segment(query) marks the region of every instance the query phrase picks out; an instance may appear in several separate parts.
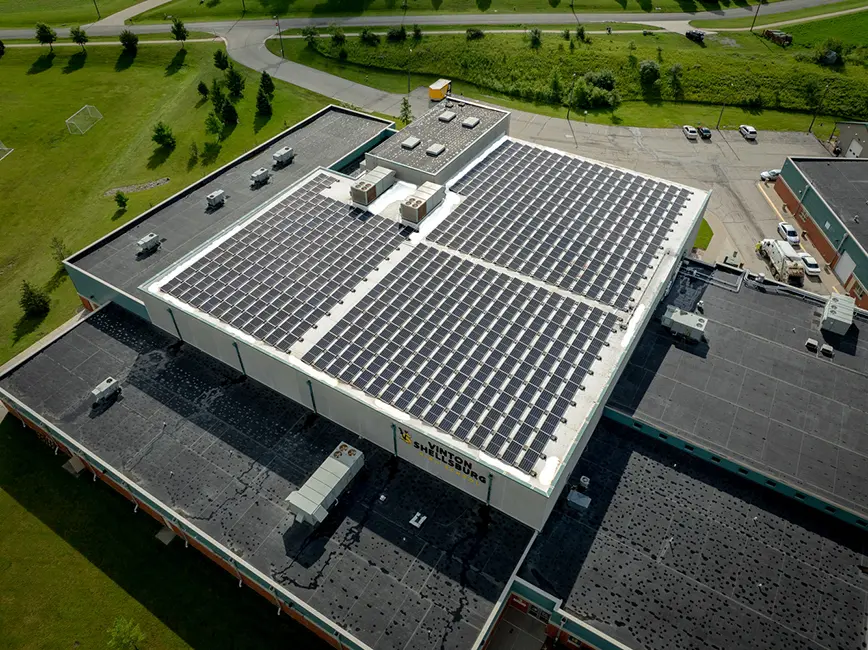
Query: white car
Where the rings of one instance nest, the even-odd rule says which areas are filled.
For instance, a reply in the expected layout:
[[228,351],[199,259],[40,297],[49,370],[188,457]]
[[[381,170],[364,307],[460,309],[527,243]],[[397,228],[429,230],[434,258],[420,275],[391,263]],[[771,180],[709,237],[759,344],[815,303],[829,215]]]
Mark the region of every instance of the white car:
[[779,175],[780,175],[781,171],[780,169],[775,169],[761,172],[760,177],[762,181],[772,181],[776,180]]
[[782,239],[797,247],[800,243],[800,238],[795,228],[786,222],[780,222],[777,229]]
[[757,132],[755,128],[749,125],[740,125],[739,130],[740,134],[747,140],[755,140],[757,136]]
[[690,125],[684,125],[682,128],[684,134],[687,139],[692,140],[697,140],[698,136],[698,132],[696,128]]
[[806,274],[812,276],[821,276],[821,270],[815,259],[809,254],[805,252],[797,253],[801,259]]

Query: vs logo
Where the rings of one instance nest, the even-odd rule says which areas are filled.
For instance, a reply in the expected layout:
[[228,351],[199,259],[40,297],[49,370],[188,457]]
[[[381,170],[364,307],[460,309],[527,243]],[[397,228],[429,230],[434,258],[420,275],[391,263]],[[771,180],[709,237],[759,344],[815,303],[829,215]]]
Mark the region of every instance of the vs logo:
[[404,429],[399,427],[400,436],[403,441],[408,444],[412,444],[412,438],[409,432]]

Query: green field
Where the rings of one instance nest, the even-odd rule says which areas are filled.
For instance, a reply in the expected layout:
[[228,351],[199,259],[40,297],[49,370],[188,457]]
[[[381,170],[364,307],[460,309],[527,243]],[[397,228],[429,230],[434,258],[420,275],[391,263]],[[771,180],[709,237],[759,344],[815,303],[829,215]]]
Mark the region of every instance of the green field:
[[87,473],[76,479],[61,469],[66,457],[58,456],[9,415],[0,424],[0,608],[0,649],[97,649],[106,647],[106,630],[116,617],[132,618],[148,636],[140,650],[178,650],[187,649],[230,650],[286,647],[301,650],[323,650],[327,646],[289,618],[276,616],[274,607],[248,588],[238,589],[237,580],[192,549],[186,549],[178,539],[167,548],[153,538],[160,526],[142,511],[134,515],[132,505],[102,483],[93,483]]
[[[839,2],[786,12],[764,15],[761,10],[756,22],[757,26],[824,15],[833,12],[862,7],[868,7],[868,0],[844,0]],[[716,20],[693,20],[690,24],[694,26],[712,29],[731,28],[749,28],[753,21],[753,16],[742,18],[731,18]],[[791,29],[787,26],[786,31]]]
[[[247,10],[244,18],[268,18],[275,14],[288,17],[314,17],[368,15],[401,15],[401,4],[395,0],[244,0]],[[485,13],[571,13],[568,0],[407,0],[407,19],[412,23],[412,15],[426,14]],[[732,7],[742,7],[755,4],[754,0],[653,0],[574,0],[575,12],[642,13],[653,15],[658,7],[665,12],[690,12],[715,11]],[[137,22],[161,22],[169,15],[182,17],[186,20],[223,20],[236,19],[242,17],[242,0],[175,0],[135,18]]]
[[[792,53],[751,34],[728,34],[709,37],[703,48],[676,34],[661,34],[645,37],[622,35],[593,37],[591,45],[579,45],[572,52],[560,37],[545,35],[541,49],[532,50],[521,35],[490,34],[480,41],[467,42],[462,36],[442,35],[425,37],[408,52],[409,43],[364,46],[356,37],[345,42],[346,61],[339,60],[340,48],[323,38],[312,47],[300,40],[284,41],[287,58],[390,92],[406,92],[406,72],[408,64],[417,86],[443,76],[454,80],[460,91],[470,96],[491,95],[540,104],[551,104],[553,77],[557,84],[558,103],[567,103],[572,75],[602,69],[612,70],[616,79],[616,88],[625,104],[637,102],[651,107],[676,101],[683,109],[666,108],[670,122],[688,123],[687,114],[696,115],[690,104],[703,104],[705,110],[716,115],[714,105],[742,106],[750,115],[776,111],[800,111],[807,114],[814,107],[827,82],[831,84],[824,104],[844,116],[858,118],[868,114],[868,70],[861,66],[847,66],[841,71],[796,61]],[[640,82],[637,62],[658,59],[663,79],[658,87],[643,87]],[[667,82],[667,70],[676,63],[682,66],[680,93]],[[638,112],[639,123],[623,117],[613,123],[652,125],[652,115]],[[791,119],[771,126],[784,131],[792,125]],[[631,42],[635,43],[634,62],[629,60]],[[267,46],[276,53],[280,48],[273,40]],[[805,115],[797,115],[800,122],[806,130]],[[624,112],[624,105],[615,114]]]
[[788,26],[784,28],[786,32],[792,34],[795,47],[805,46],[810,47],[820,44],[830,38],[838,39],[846,45],[857,47],[868,47],[868,10],[856,13]]
[[[79,303],[70,281],[58,273],[49,251],[49,240],[58,235],[73,252],[255,145],[327,104],[328,99],[279,81],[271,120],[254,119],[255,92],[258,75],[248,70],[247,92],[237,106],[241,122],[222,144],[205,151],[206,137],[204,123],[210,104],[201,102],[195,88],[201,78],[207,82],[218,73],[211,63],[217,44],[192,44],[182,51],[176,46],[144,45],[133,60],[120,54],[120,47],[91,47],[85,55],[72,48],[58,48],[52,58],[46,50],[8,49],[0,64],[0,140],[15,151],[0,162],[0,194],[3,204],[3,245],[0,251],[0,364],[72,316]],[[51,289],[52,311],[40,322],[22,320],[18,304],[19,287],[24,279]],[[148,182],[168,175],[171,182],[151,190],[131,194],[127,212],[119,213],[112,198],[102,195],[111,188]],[[70,135],[64,120],[86,104],[95,105],[105,117],[84,135]],[[150,137],[153,124],[162,119],[176,132],[177,149],[167,156],[155,149]],[[203,155],[192,161],[189,148],[194,141]]]
[[[94,4],[94,0],[0,0],[0,27],[31,27],[37,22],[45,22],[59,26],[84,24],[93,22],[97,20],[97,13]],[[95,0],[103,18],[111,14],[126,8],[134,4],[140,0]]]

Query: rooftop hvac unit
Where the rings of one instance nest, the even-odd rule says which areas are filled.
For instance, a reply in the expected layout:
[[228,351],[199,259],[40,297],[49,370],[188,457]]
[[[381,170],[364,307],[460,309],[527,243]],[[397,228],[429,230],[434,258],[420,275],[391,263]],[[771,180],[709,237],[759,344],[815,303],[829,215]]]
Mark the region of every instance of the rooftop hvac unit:
[[121,386],[119,382],[112,377],[108,377],[92,390],[93,405],[94,409],[98,406],[121,392]]
[[846,334],[853,322],[855,307],[855,299],[850,296],[844,295],[836,294],[829,297],[824,309],[821,324],[821,328],[826,331],[841,335]]
[[456,113],[452,111],[445,111],[438,116],[439,121],[444,123],[448,123],[455,119]]
[[430,182],[425,182],[416,189],[414,193],[401,202],[400,207],[400,212],[402,220],[412,225],[417,225],[442,202],[445,195],[445,189],[442,185],[438,185]]
[[291,511],[299,521],[315,526],[325,520],[329,510],[364,464],[364,454],[347,443],[341,442],[300,489],[291,493],[287,498]]
[[270,173],[268,169],[264,167],[260,167],[251,174],[250,178],[250,182],[251,186],[256,187],[267,183],[270,176]]
[[364,174],[351,186],[350,191],[351,200],[356,203],[362,205],[368,205],[381,195],[395,183],[395,171],[381,166],[379,166],[374,169]]
[[222,190],[216,190],[206,196],[207,203],[209,208],[217,208],[223,205],[225,201],[225,192]]
[[477,117],[469,117],[462,121],[462,127],[466,128],[471,129],[475,127],[480,123],[480,119]]
[[289,164],[294,159],[294,151],[290,146],[285,146],[272,153],[272,159],[275,166],[283,166]]
[[685,311],[673,305],[669,305],[666,310],[662,319],[662,323],[665,327],[669,328],[672,333],[686,338],[692,341],[699,341],[703,340],[707,321],[705,317],[694,313]]
[[152,232],[148,234],[144,237],[137,241],[137,254],[142,255],[149,254],[161,246],[161,240],[157,234]]
[[401,142],[401,147],[406,150],[411,150],[418,146],[421,142],[420,138],[412,136]]
[[435,143],[430,146],[426,151],[427,156],[436,157],[440,155],[444,152],[446,148],[443,144],[439,143]]

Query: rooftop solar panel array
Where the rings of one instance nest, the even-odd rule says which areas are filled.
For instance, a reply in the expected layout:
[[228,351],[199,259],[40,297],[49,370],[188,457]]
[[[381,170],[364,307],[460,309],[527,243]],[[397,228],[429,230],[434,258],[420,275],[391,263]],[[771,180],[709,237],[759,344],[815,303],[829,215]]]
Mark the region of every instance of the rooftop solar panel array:
[[627,308],[664,238],[691,194],[688,190],[626,172],[518,142],[505,141],[450,189],[467,197],[430,236],[430,240],[623,310]]
[[303,360],[332,375],[530,474],[545,448],[605,346],[619,317],[425,245],[418,245],[309,351]]
[[394,222],[319,194],[336,181],[332,176],[319,174],[290,196],[275,205],[162,286],[161,290],[256,338],[285,351],[291,346],[407,237],[411,231]]

